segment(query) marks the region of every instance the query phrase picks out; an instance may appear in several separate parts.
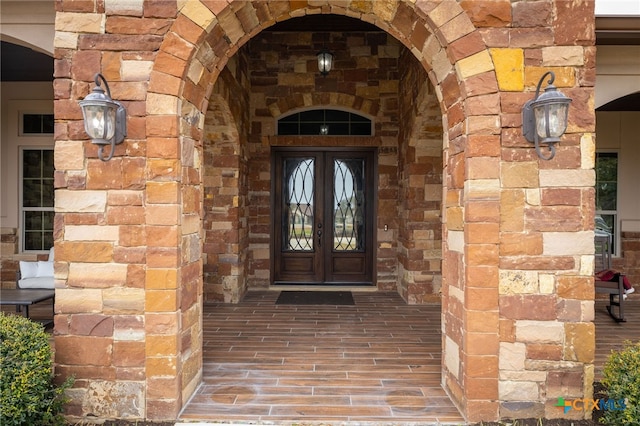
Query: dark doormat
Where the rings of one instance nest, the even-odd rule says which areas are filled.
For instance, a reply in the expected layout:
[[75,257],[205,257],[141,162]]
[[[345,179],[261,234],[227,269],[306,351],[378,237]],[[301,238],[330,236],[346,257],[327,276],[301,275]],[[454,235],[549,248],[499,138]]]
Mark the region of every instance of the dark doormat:
[[276,301],[276,305],[354,305],[355,303],[351,291],[282,291]]

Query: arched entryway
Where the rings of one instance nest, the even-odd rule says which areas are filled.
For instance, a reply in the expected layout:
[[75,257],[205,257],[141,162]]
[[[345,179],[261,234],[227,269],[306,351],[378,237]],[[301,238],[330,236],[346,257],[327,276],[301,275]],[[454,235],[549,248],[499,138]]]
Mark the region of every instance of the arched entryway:
[[[279,136],[275,133],[275,119],[291,110],[313,107],[347,107],[377,117],[375,135],[363,144],[377,148],[379,169],[378,186],[376,277],[377,288],[397,291],[411,303],[439,300],[441,291],[447,301],[443,304],[444,342],[443,382],[462,407],[478,391],[478,398],[492,404],[487,392],[488,376],[481,386],[464,386],[463,371],[465,317],[461,315],[457,297],[449,299],[448,285],[464,288],[464,255],[457,236],[465,230],[460,212],[467,201],[462,190],[466,179],[464,149],[473,132],[486,133],[492,117],[485,113],[470,131],[461,112],[464,93],[460,88],[460,77],[478,91],[494,92],[498,85],[491,83],[493,64],[482,44],[464,45],[471,51],[457,52],[464,60],[455,68],[436,32],[437,26],[457,21],[451,43],[474,32],[465,12],[455,4],[443,4],[425,11],[401,2],[394,14],[373,4],[368,13],[379,18],[371,36],[349,36],[330,31],[306,32],[287,30],[280,34],[257,16],[266,11],[278,21],[295,20],[305,14],[342,15],[346,10],[308,6],[297,11],[265,9],[262,5],[245,2],[216,12],[216,18],[198,37],[191,60],[185,63],[185,87],[182,105],[181,135],[198,147],[202,120],[217,114],[218,107],[198,112],[199,105],[210,105],[209,91],[231,112],[227,123],[236,128],[226,156],[218,152],[216,131],[204,134],[202,144],[214,166],[182,157],[204,176],[220,176],[216,184],[205,183],[204,206],[212,206],[213,215],[224,214],[226,220],[206,220],[204,255],[218,260],[204,263],[204,299],[237,302],[249,288],[267,288],[270,284],[270,150],[276,146],[339,146],[344,140],[316,137],[307,142]],[[316,74],[314,53],[320,42],[341,47],[342,60],[355,64],[337,65],[335,74],[324,77]],[[204,20],[193,5],[182,11],[191,20]],[[198,382],[199,373],[192,369],[193,376],[181,378],[192,385]],[[487,149],[498,144],[498,138],[484,138]],[[441,243],[450,230],[454,237],[453,244]],[[190,351],[195,362],[202,352],[201,347]],[[483,196],[483,203],[498,203],[497,198]],[[213,244],[226,253],[207,252]],[[199,190],[199,182],[193,180],[187,187]],[[179,39],[194,38],[191,34],[175,34]],[[495,315],[486,316],[495,323],[496,340],[498,327]],[[441,275],[443,258],[449,268]],[[442,208],[443,193],[447,198],[447,209]],[[423,13],[431,13],[431,19],[425,19]],[[221,166],[221,157],[230,163]]]
[[[415,1],[411,0],[203,1],[151,2],[56,2],[55,73],[55,220],[54,227],[56,298],[55,339],[57,373],[76,376],[71,412],[81,418],[174,419],[203,380],[203,299],[237,301],[250,289],[269,286],[271,252],[269,158],[272,146],[304,145],[303,141],[282,139],[274,130],[277,118],[298,108],[341,107],[374,117],[377,126],[370,147],[377,150],[376,287],[398,292],[410,303],[441,299],[441,383],[469,421],[514,417],[558,417],[557,396],[588,397],[593,375],[593,340],[594,93],[593,2],[541,1]],[[553,161],[542,161],[521,134],[521,106],[532,98],[541,76],[554,70],[556,84],[573,100],[567,132]],[[97,70],[109,81],[113,97],[127,106],[128,136],[108,162],[101,161],[83,129],[79,102],[90,90]],[[278,39],[268,37],[282,23],[318,21],[329,26],[341,16],[373,25],[372,36],[343,37],[347,30],[319,27],[318,31],[284,30]],[[343,46],[333,75],[317,76],[312,49],[329,42]],[[317,138],[312,144],[328,149],[344,141]],[[390,75],[378,74],[395,67]]]

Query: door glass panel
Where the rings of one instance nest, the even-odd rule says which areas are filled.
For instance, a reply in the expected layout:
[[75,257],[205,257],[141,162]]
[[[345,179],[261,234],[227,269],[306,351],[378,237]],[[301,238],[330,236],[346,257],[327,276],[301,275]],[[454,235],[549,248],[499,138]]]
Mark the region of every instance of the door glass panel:
[[333,191],[334,209],[333,232],[334,239],[333,244],[334,251],[363,251],[365,242],[365,219],[364,164],[364,159],[334,159],[334,187]]
[[315,162],[314,158],[285,158],[284,163],[284,191],[283,221],[283,238],[285,251],[313,251],[314,207],[314,172]]

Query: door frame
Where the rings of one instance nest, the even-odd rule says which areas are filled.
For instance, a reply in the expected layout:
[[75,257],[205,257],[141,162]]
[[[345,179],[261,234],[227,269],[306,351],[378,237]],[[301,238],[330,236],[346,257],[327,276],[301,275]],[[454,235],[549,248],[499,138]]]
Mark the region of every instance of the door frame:
[[[364,288],[377,287],[377,252],[378,248],[377,237],[378,199],[377,195],[378,187],[378,148],[369,146],[301,146],[272,146],[270,157],[271,172],[270,197],[270,236],[269,243],[270,265],[270,273],[269,286],[303,285],[316,288],[324,285],[332,287],[345,287],[350,286]],[[281,191],[275,178],[277,152],[289,153],[304,152],[311,152],[354,153],[361,152],[370,154],[372,174],[371,191],[374,195],[371,200],[367,200],[371,205],[371,243],[370,247],[371,253],[371,281],[359,281],[351,282],[347,281],[290,283],[281,281],[275,283],[275,263],[277,259],[275,243],[275,233],[278,228],[275,221],[280,219],[276,217],[276,191]]]

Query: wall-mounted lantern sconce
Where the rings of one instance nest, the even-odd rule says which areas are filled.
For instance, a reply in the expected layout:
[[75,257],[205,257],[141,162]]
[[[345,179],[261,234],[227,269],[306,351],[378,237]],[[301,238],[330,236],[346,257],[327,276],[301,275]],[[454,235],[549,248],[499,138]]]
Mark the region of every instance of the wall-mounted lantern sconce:
[[[121,143],[127,135],[126,120],[126,110],[122,104],[112,99],[108,84],[102,74],[97,73],[94,78],[96,86],[89,95],[79,102],[82,109],[85,130],[91,139],[93,143],[98,145],[98,157],[103,161],[108,161],[113,157],[115,149],[115,145]],[[103,150],[106,145],[110,145],[111,149],[107,158],[103,157]],[[100,79],[104,84],[106,91],[102,89]]]
[[[529,101],[524,105],[522,113],[523,127],[523,134],[528,141],[534,143],[536,151],[539,157],[545,160],[551,160],[555,155],[555,145],[566,130],[568,122],[568,110],[569,104],[572,100],[557,90],[553,83],[555,79],[555,75],[552,71],[548,71],[541,77],[536,89],[535,98]],[[542,95],[539,95],[541,85],[547,76],[551,76]],[[547,144],[550,154],[546,156],[540,151],[540,144]]]
[[318,69],[323,76],[329,75],[328,74],[332,68],[333,58],[333,54],[326,49],[322,49],[317,55],[318,61]]

